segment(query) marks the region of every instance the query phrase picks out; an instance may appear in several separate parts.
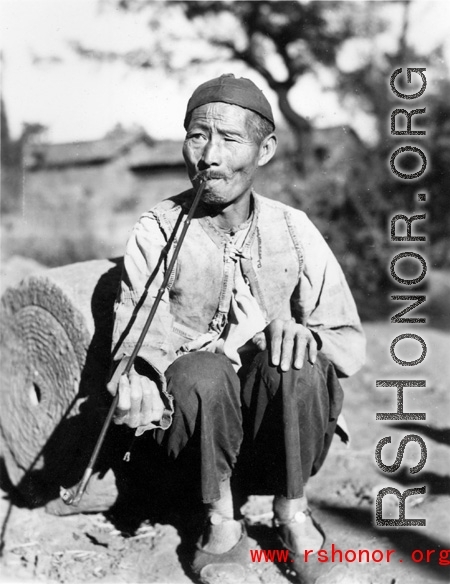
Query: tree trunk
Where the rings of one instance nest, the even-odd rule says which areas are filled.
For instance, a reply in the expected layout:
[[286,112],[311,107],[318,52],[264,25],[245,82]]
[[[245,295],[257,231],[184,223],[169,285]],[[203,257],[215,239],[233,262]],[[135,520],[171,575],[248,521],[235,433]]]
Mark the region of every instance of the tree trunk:
[[294,133],[297,149],[294,160],[297,168],[302,174],[306,174],[311,167],[312,149],[311,150],[312,129],[310,124],[306,119],[296,112],[293,109],[288,98],[288,93],[291,88],[285,85],[279,85],[272,88],[277,92],[279,108],[287,123]]

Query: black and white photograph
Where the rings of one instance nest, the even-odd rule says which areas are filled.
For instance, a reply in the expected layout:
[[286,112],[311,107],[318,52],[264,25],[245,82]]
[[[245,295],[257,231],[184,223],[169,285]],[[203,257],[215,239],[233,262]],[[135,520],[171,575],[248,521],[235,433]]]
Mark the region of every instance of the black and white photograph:
[[439,0],[0,0],[1,195],[0,338],[0,583],[105,584],[450,584],[450,2]]

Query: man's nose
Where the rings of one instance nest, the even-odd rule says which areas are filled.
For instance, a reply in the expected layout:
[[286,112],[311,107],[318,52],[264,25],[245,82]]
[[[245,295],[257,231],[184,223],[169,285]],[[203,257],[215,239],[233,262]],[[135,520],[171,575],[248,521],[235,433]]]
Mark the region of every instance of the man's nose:
[[219,166],[221,162],[220,145],[215,141],[209,139],[203,150],[200,162],[204,167]]

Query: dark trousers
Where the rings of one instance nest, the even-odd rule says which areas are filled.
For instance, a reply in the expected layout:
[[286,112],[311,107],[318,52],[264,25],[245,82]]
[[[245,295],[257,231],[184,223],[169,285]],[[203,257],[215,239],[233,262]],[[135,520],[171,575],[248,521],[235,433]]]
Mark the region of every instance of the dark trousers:
[[303,497],[303,489],[308,479],[319,470],[329,449],[343,401],[343,393],[332,364],[321,353],[313,367],[307,361],[301,370],[282,371],[270,365],[267,350],[258,354],[244,373],[238,376],[227,357],[201,351],[181,356],[167,370],[168,391],[174,396],[175,410],[172,426],[166,431],[156,430],[156,440],[175,459],[182,453],[190,459],[189,472],[199,473],[202,501],[206,503],[219,499],[219,483],[231,476],[246,486],[247,493],[284,495],[288,498]]

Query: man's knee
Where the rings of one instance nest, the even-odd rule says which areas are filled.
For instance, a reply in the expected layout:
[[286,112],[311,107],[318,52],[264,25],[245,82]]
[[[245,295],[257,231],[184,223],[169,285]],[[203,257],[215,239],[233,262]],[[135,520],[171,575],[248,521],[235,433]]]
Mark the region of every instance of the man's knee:
[[198,351],[181,356],[169,367],[166,373],[169,387],[169,392],[176,398],[193,392],[201,399],[208,399],[222,394],[235,393],[239,393],[240,387],[238,378],[228,358],[223,355],[219,355],[203,351]]
[[255,358],[253,364],[259,371],[266,384],[270,386],[273,395],[282,387],[284,393],[291,393],[293,397],[298,397],[301,395],[306,400],[308,396],[313,397],[322,390],[327,393],[327,380],[330,374],[329,370],[332,366],[328,358],[319,352],[317,359],[313,366],[306,358],[301,369],[295,369],[292,367],[286,372],[281,371],[280,367],[271,364],[269,351],[266,350],[259,353]]

